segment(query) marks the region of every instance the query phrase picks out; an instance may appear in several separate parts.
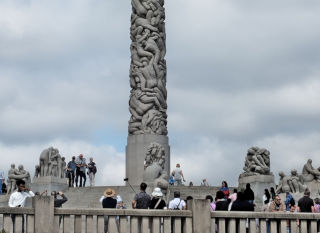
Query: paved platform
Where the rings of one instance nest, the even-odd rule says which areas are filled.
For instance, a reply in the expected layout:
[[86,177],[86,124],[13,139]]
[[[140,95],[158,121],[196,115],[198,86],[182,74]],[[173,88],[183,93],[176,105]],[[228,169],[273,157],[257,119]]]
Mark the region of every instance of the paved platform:
[[[70,188],[64,192],[68,199],[68,201],[62,206],[65,208],[100,208],[101,204],[99,200],[107,188],[111,188],[117,191],[117,192],[122,198],[127,207],[127,208],[131,208],[131,202],[135,194],[130,186],[97,186],[94,187]],[[211,186],[210,187],[196,186],[191,187],[183,186],[170,186],[168,193],[169,200],[173,199],[173,195],[174,191],[180,191],[182,197],[184,200],[187,196],[191,196],[196,199],[200,199],[205,198],[206,195],[211,195],[214,197],[216,192],[220,188]],[[7,207],[8,205],[9,195],[0,195],[0,207]],[[139,186],[133,186],[134,191],[139,193]],[[148,195],[152,193],[152,189],[148,187],[147,191]],[[31,207],[31,202],[30,199],[27,203],[27,206]],[[233,188],[230,189],[233,190]]]

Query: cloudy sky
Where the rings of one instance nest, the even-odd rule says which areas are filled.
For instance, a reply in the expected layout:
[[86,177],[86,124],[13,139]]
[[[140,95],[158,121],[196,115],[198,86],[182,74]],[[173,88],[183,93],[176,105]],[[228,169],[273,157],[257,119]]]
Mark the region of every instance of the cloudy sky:
[[[199,185],[201,178],[206,177],[211,185],[220,185],[223,179],[236,186],[238,176],[242,170],[247,149],[252,146],[266,147],[271,153],[271,170],[275,173],[282,169],[286,174],[294,167],[300,172],[307,158],[312,158],[315,167],[320,166],[320,45],[320,1],[276,0],[261,1],[237,0],[166,0],[167,51],[168,127],[171,150],[171,166],[180,161],[187,180]],[[122,185],[125,174],[125,149],[127,137],[129,85],[130,43],[129,35],[131,7],[130,0],[0,0],[0,171],[7,173],[11,163],[22,164],[32,173],[42,150],[50,146],[57,147],[68,160],[79,153],[94,157],[98,165],[97,185]]]

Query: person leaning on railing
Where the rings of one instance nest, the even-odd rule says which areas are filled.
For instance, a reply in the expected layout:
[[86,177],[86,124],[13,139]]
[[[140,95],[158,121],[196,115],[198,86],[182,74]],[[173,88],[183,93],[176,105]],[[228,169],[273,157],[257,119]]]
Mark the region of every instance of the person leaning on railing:
[[285,206],[281,201],[281,199],[279,195],[276,195],[273,201],[270,203],[269,210],[271,212],[285,211],[286,210]]
[[[25,186],[25,181],[21,180],[19,180],[15,183],[18,187],[17,191],[13,192],[10,196],[8,205],[13,208],[18,207],[24,207],[26,202],[26,199],[29,197],[34,197],[35,195],[34,193],[27,188]],[[11,216],[13,224],[13,228],[14,228],[15,228],[15,218],[19,215],[13,214],[11,214]],[[24,215],[22,215],[22,233],[24,233]],[[13,232],[15,232],[15,230],[13,229]]]

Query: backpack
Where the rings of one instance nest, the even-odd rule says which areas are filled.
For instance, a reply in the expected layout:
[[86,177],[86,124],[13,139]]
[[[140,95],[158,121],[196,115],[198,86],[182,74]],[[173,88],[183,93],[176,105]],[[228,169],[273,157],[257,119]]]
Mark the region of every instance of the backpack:
[[291,207],[295,206],[295,201],[293,197],[292,196],[289,202],[289,206]]
[[92,171],[95,175],[97,171],[97,170],[96,166],[95,165],[92,167]]
[[176,207],[175,206],[173,210],[180,210],[179,207],[181,200],[181,198],[177,206]]

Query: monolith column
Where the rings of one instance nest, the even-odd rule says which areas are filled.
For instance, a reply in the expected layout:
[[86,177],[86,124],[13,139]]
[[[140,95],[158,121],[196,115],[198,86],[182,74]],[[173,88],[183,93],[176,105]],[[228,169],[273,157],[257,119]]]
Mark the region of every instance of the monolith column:
[[[129,180],[130,184],[137,185],[143,181],[145,170],[154,178],[165,177],[165,173],[169,174],[170,168],[170,150],[168,141],[167,120],[167,102],[166,77],[167,71],[165,58],[166,50],[165,15],[164,0],[132,0],[132,9],[130,35],[132,43],[130,47],[131,53],[130,76],[130,82],[131,90],[129,104],[130,117],[128,131],[128,138],[126,150],[126,176]],[[164,151],[157,150],[150,144],[157,143],[161,145]]]

